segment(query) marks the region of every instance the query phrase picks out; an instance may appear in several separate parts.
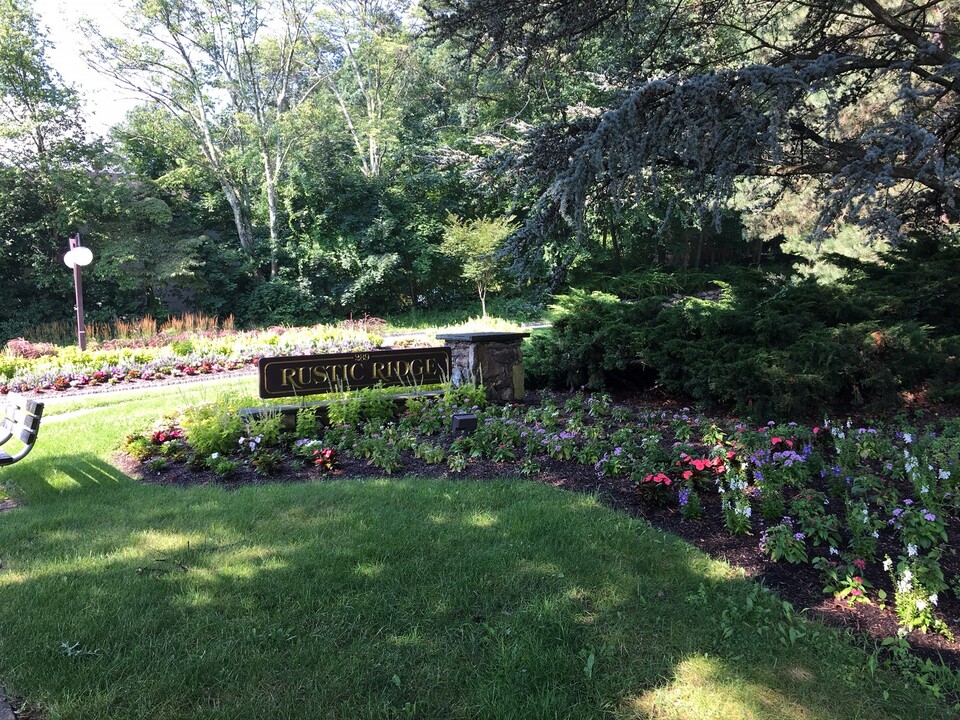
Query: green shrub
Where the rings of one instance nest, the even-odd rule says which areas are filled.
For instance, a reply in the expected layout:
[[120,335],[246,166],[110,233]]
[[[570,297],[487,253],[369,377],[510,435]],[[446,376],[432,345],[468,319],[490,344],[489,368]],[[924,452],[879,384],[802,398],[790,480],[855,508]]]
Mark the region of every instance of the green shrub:
[[392,392],[381,387],[366,388],[358,392],[361,420],[368,423],[379,424],[384,424],[392,420],[395,414],[396,408]]
[[279,444],[281,432],[282,415],[277,412],[267,411],[259,417],[247,419],[245,435],[255,437],[260,436],[262,447],[273,447]]
[[181,423],[185,433],[187,441],[199,458],[207,458],[214,454],[230,454],[236,450],[238,441],[246,431],[245,422],[238,412],[242,405],[231,399],[220,400],[191,406],[184,410]]
[[0,354],[0,379],[8,379],[13,378],[15,374],[26,369],[30,361],[26,359],[7,354]]
[[310,440],[318,438],[318,425],[316,408],[304,407],[297,411],[296,419],[295,434],[298,439],[305,439]]
[[[824,286],[811,279],[797,281],[748,268],[728,268],[705,284],[703,273],[679,273],[674,283],[653,275],[623,283],[621,296],[597,292],[574,291],[557,299],[552,332],[534,335],[526,350],[527,373],[531,386],[604,388],[626,382],[656,387],[674,395],[763,417],[773,413],[818,414],[826,408],[853,405],[875,410],[897,405],[903,392],[932,382],[932,392],[941,399],[958,398],[957,336],[939,337],[943,329],[922,323],[917,318],[935,319],[928,302],[923,313],[905,311],[909,303],[903,298],[892,304],[889,297],[860,286],[876,282],[876,272],[857,275],[849,286]],[[660,293],[668,288],[688,288],[688,295]],[[952,330],[955,320],[943,320],[945,327]],[[873,306],[863,304],[864,296],[875,300]],[[896,289],[884,283],[885,293]]]
[[182,357],[189,356],[194,350],[194,345],[191,339],[179,339],[171,342],[170,345],[171,351],[176,355]]

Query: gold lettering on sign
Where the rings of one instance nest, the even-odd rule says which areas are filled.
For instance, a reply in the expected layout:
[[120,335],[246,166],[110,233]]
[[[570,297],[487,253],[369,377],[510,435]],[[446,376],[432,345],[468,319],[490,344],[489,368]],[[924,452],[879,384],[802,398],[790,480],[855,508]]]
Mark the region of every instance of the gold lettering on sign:
[[392,350],[308,356],[300,358],[286,357],[262,358],[260,364],[260,385],[261,397],[279,397],[315,394],[338,390],[352,390],[379,385],[392,386],[440,382],[449,376],[450,361],[449,350],[436,348],[425,350]]

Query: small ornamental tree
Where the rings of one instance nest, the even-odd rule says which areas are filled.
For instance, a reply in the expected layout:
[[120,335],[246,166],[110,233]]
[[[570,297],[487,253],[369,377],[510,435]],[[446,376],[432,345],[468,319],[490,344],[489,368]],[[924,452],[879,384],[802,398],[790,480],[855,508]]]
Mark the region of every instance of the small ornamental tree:
[[475,284],[481,303],[483,317],[487,317],[486,297],[489,290],[498,290],[504,263],[499,251],[504,242],[516,229],[515,225],[506,218],[492,219],[478,219],[466,221],[452,215],[448,219],[444,240],[439,250],[444,254],[459,259],[463,262],[462,277]]

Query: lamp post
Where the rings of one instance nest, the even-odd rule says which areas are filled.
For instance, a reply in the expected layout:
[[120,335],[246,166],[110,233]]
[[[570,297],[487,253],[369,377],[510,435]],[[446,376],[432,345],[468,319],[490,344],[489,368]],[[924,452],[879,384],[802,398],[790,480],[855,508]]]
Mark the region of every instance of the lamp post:
[[81,267],[90,264],[93,258],[91,250],[81,245],[80,234],[69,238],[70,250],[64,255],[64,263],[73,270],[75,287],[78,341],[81,352],[86,349],[86,334],[84,322],[82,295]]

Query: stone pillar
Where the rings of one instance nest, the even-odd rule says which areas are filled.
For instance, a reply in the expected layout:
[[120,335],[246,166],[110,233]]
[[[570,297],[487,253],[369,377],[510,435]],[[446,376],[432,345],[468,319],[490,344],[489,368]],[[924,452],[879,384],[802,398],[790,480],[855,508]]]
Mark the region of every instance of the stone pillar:
[[489,402],[505,403],[522,401],[524,396],[524,375],[521,346],[522,340],[530,335],[525,332],[475,332],[471,333],[442,333],[435,336],[450,346],[452,357],[451,380],[454,386],[472,382],[484,385]]

